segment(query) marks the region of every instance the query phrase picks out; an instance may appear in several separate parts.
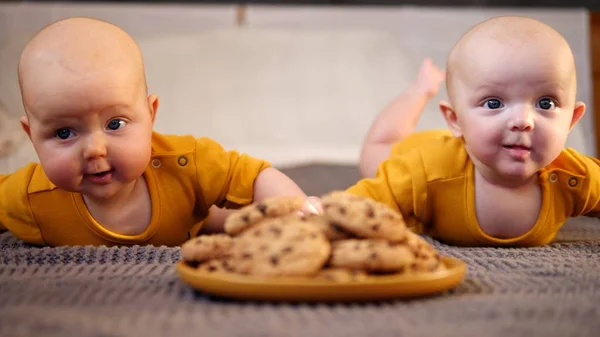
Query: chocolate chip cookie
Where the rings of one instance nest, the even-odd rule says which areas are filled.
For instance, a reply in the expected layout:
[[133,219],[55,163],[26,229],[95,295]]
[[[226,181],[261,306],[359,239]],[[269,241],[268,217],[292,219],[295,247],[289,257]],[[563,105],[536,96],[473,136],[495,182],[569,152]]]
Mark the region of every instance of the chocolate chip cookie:
[[301,197],[284,196],[264,200],[258,203],[249,205],[242,208],[230,215],[225,222],[224,226],[225,232],[231,235],[237,235],[264,219],[280,217],[293,213],[301,209],[304,199]]
[[336,226],[355,235],[355,236],[364,238],[383,239],[391,241],[403,241],[406,237],[407,229],[402,217],[400,214],[387,206],[374,200],[339,191],[325,195],[322,199],[322,203],[325,217]]
[[231,255],[231,265],[239,273],[270,277],[291,276],[308,276],[313,275],[321,269],[329,257],[331,250],[331,245],[324,235],[319,229],[296,218],[287,218],[285,219],[266,219],[248,229],[235,238],[236,244]]
[[400,272],[409,269],[416,260],[415,253],[411,247],[405,243],[393,242],[381,239],[351,239],[337,241],[332,243],[332,251],[328,266],[336,268],[344,268],[356,270],[364,270],[375,273],[387,273]]
[[183,260],[190,262],[200,262],[221,257],[227,254],[234,245],[234,241],[229,235],[223,234],[215,234],[211,235],[202,235],[187,241],[181,247],[181,253]]

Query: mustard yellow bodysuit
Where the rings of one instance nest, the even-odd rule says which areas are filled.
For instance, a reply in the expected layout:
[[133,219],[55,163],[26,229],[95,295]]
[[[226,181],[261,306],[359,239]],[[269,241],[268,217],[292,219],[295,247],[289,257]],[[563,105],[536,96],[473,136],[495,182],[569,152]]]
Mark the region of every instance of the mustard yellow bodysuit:
[[226,151],[216,142],[207,138],[195,138],[191,136],[168,136],[154,133],[152,140],[152,158],[144,174],[151,201],[151,221],[143,233],[135,235],[124,235],[109,231],[96,222],[87,209],[81,194],[64,191],[53,185],[45,174],[40,164],[30,164],[12,174],[0,176],[0,229],[11,231],[15,236],[29,243],[52,246],[69,245],[122,245],[145,244],[174,246],[183,243],[192,229],[197,230],[208,215],[208,210],[212,205],[223,206],[228,203],[243,205],[252,203],[254,181],[261,171],[270,166],[267,162],[233,151]]
[[541,207],[537,221],[530,231],[518,237],[507,239],[495,238],[484,233],[478,225],[475,209],[474,166],[467,153],[462,139],[453,137],[448,131],[429,131],[415,134],[394,146],[388,159],[381,164],[375,178],[362,180],[347,190],[351,193],[368,197],[384,203],[397,210],[403,215],[408,226],[416,232],[426,234],[449,244],[480,246],[536,246],[548,244],[552,241],[567,218],[584,215],[597,216],[600,209],[600,160],[582,155],[571,149],[564,149],[556,160],[539,172],[538,179],[542,192]]

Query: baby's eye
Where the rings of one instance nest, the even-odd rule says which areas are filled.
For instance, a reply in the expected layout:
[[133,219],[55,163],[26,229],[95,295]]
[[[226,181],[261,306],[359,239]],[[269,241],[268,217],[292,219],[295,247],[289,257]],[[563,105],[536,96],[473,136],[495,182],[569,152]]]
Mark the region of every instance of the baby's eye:
[[109,130],[117,130],[125,126],[126,124],[126,122],[120,119],[114,119],[110,121],[109,122],[107,126]]
[[500,100],[496,99],[490,99],[484,102],[484,107],[485,107],[489,109],[498,109],[502,107],[502,104]]
[[73,134],[71,130],[67,128],[63,128],[58,130],[55,132],[55,137],[57,137],[60,139],[65,140],[69,138]]
[[539,108],[543,109],[544,110],[550,110],[555,108],[555,104],[553,100],[549,98],[543,98],[539,100],[538,103]]

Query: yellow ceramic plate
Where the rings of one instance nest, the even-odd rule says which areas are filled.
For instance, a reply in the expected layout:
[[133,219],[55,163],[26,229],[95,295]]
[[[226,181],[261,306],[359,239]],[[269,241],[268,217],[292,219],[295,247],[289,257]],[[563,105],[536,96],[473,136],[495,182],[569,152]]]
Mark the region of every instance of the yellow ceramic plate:
[[335,282],[323,280],[314,280],[299,278],[285,278],[269,279],[232,274],[214,273],[201,272],[182,261],[177,262],[177,270],[182,280],[193,288],[202,292],[228,298],[245,300],[331,302],[336,301],[365,301],[398,298],[411,298],[431,295],[445,291],[455,287],[463,280],[466,270],[466,264],[460,260],[449,257],[442,257],[442,262],[447,266],[445,270],[416,275],[397,275],[373,276],[363,280],[351,282]]

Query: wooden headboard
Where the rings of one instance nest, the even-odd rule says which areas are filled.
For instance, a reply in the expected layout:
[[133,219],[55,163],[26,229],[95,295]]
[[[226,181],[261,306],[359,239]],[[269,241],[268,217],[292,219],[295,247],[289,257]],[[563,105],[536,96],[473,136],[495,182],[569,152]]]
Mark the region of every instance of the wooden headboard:
[[593,106],[593,119],[595,135],[596,153],[596,157],[600,157],[600,11],[590,11],[590,54],[592,77],[592,102],[586,102]]

